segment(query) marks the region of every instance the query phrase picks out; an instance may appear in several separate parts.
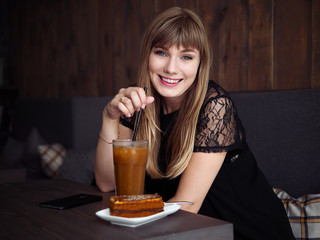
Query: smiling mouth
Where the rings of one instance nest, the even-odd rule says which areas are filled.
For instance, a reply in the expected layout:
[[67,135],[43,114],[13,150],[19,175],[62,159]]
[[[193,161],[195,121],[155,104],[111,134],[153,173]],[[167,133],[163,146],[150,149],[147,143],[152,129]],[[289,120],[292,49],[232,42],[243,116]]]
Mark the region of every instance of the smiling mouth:
[[180,79],[171,79],[160,76],[161,80],[162,80],[167,83],[171,84],[175,84],[180,82],[182,80]]

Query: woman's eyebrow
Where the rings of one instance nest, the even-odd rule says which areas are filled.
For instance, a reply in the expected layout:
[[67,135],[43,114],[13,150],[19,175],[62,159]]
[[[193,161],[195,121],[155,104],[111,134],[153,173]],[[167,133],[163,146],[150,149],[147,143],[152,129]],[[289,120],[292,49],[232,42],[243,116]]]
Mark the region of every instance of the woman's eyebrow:
[[166,47],[154,47],[154,49],[158,49],[167,50],[169,49]]
[[189,52],[196,53],[197,53],[197,50],[193,49],[184,49],[180,52],[184,52],[184,53],[186,52],[191,53]]
[[[181,50],[178,50],[183,53],[192,53],[196,54],[197,52],[197,50],[192,48],[185,48]],[[154,47],[154,49],[162,50],[167,51],[169,51],[169,48],[164,46],[162,47]]]

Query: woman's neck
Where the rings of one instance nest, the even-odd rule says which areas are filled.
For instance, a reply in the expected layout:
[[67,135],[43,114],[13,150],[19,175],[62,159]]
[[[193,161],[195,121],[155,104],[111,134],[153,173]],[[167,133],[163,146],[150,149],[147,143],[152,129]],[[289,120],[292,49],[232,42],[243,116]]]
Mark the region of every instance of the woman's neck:
[[163,110],[164,114],[169,114],[179,109],[180,107],[180,99],[176,98],[163,98],[162,105]]

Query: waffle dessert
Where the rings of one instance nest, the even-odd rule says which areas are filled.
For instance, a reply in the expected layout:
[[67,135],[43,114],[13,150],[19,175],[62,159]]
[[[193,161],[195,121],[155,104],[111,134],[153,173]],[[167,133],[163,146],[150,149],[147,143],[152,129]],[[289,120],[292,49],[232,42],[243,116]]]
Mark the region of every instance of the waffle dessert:
[[162,197],[157,194],[143,194],[141,195],[129,195],[111,196],[109,201],[110,215],[115,216],[125,217],[132,218],[139,217],[143,217],[155,214],[163,211],[164,205],[164,201],[163,203]]

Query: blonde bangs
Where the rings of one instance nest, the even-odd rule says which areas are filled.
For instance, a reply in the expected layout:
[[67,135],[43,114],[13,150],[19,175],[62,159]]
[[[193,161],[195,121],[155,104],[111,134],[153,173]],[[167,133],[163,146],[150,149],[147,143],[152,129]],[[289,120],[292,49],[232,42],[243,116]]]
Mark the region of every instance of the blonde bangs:
[[165,46],[169,48],[174,45],[178,47],[198,49],[201,55],[205,52],[203,47],[205,43],[202,36],[203,32],[203,28],[199,27],[199,23],[192,19],[185,13],[183,16],[180,15],[174,18],[171,18],[162,24],[157,30],[153,32],[154,36],[151,46],[154,47],[161,47]]

